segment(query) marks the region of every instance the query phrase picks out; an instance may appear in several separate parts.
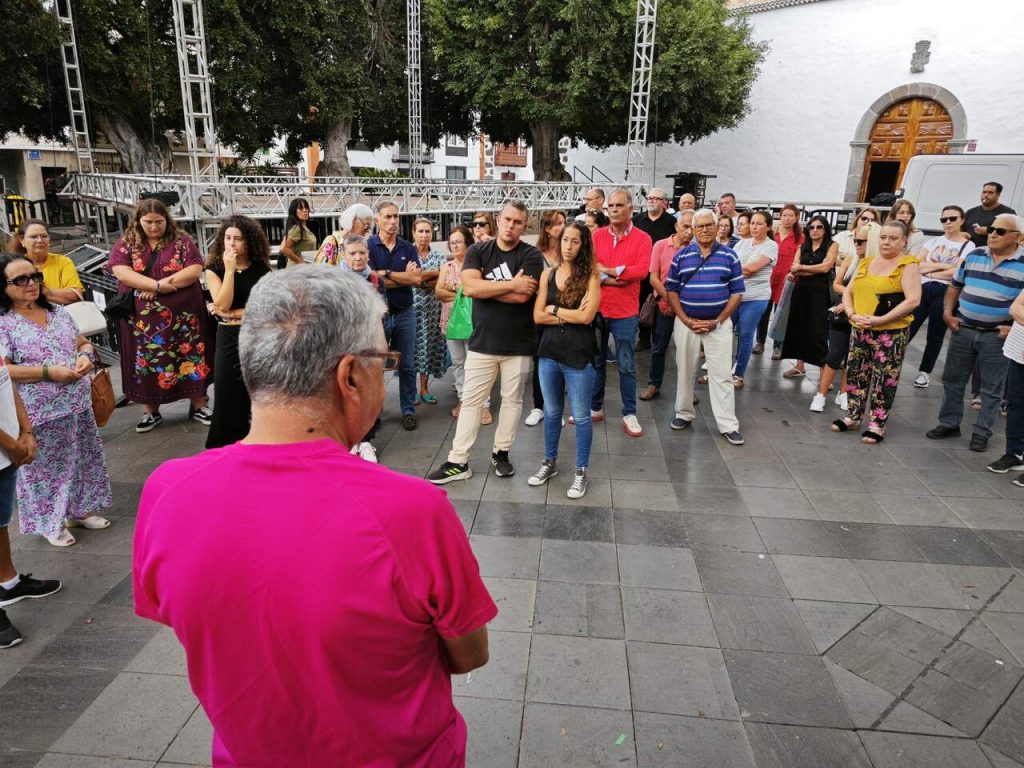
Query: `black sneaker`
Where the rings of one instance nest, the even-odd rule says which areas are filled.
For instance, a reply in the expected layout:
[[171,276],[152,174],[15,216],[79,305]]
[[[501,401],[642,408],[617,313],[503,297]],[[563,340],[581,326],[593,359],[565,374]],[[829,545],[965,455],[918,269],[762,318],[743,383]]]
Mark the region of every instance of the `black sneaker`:
[[507,450],[503,450],[492,453],[492,465],[495,469],[495,474],[500,477],[509,477],[514,475],[514,466],[511,464]]
[[58,580],[41,580],[32,578],[30,574],[22,574],[19,583],[9,589],[0,586],[0,607],[11,605],[26,599],[34,599],[49,596],[61,590],[63,584]]
[[163,420],[162,415],[158,412],[156,413],[146,413],[140,422],[136,425],[135,430],[138,433],[145,433],[151,431],[161,424]]
[[1007,453],[1002,457],[991,463],[987,467],[988,471],[1000,474],[1004,474],[1011,471],[1024,470],[1024,457],[1011,453]]
[[412,431],[416,429],[418,425],[418,422],[415,416],[411,414],[407,414],[402,416],[402,424],[403,428],[407,431]]
[[969,444],[969,450],[976,452],[985,452],[988,448],[988,439],[977,435],[972,435]]
[[1024,487],[1024,474],[1021,474],[1011,482],[1015,485],[1020,487]]
[[552,460],[544,460],[535,474],[528,479],[529,486],[538,486],[542,485],[557,474],[556,461]]
[[425,477],[431,483],[437,485],[443,485],[454,481],[468,479],[472,477],[472,471],[468,464],[459,464],[451,462],[445,462],[436,470]]
[[926,433],[927,438],[936,440],[954,437],[958,437],[962,434],[959,426],[953,427],[948,427],[940,424]]
[[198,408],[190,408],[189,414],[189,418],[209,427],[212,423],[213,410],[205,406]]
[[21,634],[18,630],[10,621],[5,611],[0,610],[0,649],[9,648],[22,642],[23,638]]

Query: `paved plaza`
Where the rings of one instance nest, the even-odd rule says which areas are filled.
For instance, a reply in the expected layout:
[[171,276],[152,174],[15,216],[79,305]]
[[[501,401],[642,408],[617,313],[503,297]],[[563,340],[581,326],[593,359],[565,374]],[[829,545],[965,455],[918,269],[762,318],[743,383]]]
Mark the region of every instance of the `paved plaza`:
[[[747,445],[733,448],[716,434],[705,394],[693,429],[671,432],[672,370],[660,399],[639,405],[644,437],[628,438],[619,421],[616,377],[609,373],[608,422],[596,425],[589,491],[580,501],[566,499],[573,458],[572,426],[563,433],[561,473],[545,488],[525,483],[542,458],[542,427],[522,428],[511,455],[517,474],[503,480],[488,472],[493,426],[483,428],[471,460],[474,478],[447,486],[501,613],[490,626],[491,656],[488,666],[453,681],[456,703],[468,722],[470,767],[627,766],[687,768],[1020,768],[1024,755],[1024,490],[984,467],[1003,452],[1002,424],[984,455],[967,451],[967,439],[932,442],[923,433],[935,424],[942,385],[916,391],[911,385],[924,338],[912,345],[885,444],[865,447],[854,434],[832,435],[827,425],[841,413],[830,403],[824,415],[808,412],[817,369],[804,380],[782,380],[783,363],[756,356],[736,406]],[[165,409],[165,425],[143,436],[133,432],[141,407],[119,409],[103,431],[114,490],[113,527],[103,532],[76,530],[78,545],[61,552],[35,536],[14,538],[15,559],[21,570],[65,581],[60,594],[7,609],[27,640],[0,654],[0,767],[118,768],[209,764],[211,730],[189,689],[183,653],[171,631],[132,616],[130,553],[136,504],[144,478],[162,461],[201,450],[206,428],[185,419],[185,403]],[[408,434],[398,427],[394,383],[380,443],[382,464],[420,477],[444,461],[453,433],[449,379],[432,386],[441,404],[419,407],[420,429]],[[287,499],[278,515],[251,525],[289,526]],[[181,504],[204,504],[201,484]],[[281,562],[281,579],[304,564]]]

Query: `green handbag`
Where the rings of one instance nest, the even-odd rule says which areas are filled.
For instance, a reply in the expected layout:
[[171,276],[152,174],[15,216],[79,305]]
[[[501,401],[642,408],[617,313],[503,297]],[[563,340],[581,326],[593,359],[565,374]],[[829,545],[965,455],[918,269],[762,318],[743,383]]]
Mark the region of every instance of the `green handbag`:
[[472,299],[463,295],[463,287],[459,285],[449,319],[446,332],[446,338],[452,340],[467,340],[471,337],[473,329],[472,316]]

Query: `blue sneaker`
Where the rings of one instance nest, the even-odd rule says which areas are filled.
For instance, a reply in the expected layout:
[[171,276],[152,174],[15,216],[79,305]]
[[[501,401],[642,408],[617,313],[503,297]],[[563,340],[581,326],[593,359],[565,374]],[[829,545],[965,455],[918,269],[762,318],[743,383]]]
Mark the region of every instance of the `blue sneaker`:
[[670,426],[674,430],[682,430],[691,426],[691,422],[684,419],[680,417],[676,417],[672,419]]
[[730,444],[738,446],[743,445],[745,441],[740,432],[736,431],[726,433],[722,433],[725,438]]

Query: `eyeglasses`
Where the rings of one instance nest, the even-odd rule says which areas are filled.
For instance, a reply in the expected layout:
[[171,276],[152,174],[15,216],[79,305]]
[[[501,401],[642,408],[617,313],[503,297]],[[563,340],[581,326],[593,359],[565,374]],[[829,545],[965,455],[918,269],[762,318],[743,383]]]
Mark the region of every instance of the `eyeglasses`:
[[875,220],[873,216],[869,214],[864,214],[859,217],[859,221],[873,222]]
[[664,197],[650,196],[648,196],[647,199],[648,202],[662,201],[666,201],[668,199]]
[[855,239],[854,242],[855,246],[861,246],[866,245],[868,241],[865,239]]
[[714,228],[717,224],[710,222],[705,223],[697,224],[691,226],[695,229],[699,229]]
[[824,230],[824,226],[820,224],[812,224],[807,227],[808,230]]
[[21,275],[13,279],[6,280],[6,285],[14,285],[18,287],[24,287],[29,286],[30,282],[34,282],[38,284],[42,284],[44,280],[44,275],[40,272],[36,272],[30,275]]
[[1019,230],[1014,229],[1010,229],[999,227],[990,227],[987,234],[994,234],[1000,236],[1004,236],[1009,233],[1019,233]]
[[480,220],[478,221],[473,221],[471,225],[475,228],[480,228],[489,226],[487,220]]
[[952,223],[957,221],[961,218],[958,216],[951,216],[949,217],[940,217],[940,222],[944,224],[947,223]]
[[387,351],[366,351],[354,354],[355,357],[362,357],[379,358],[383,360],[383,367],[384,371],[393,371],[398,369],[401,358],[401,352],[389,350]]

